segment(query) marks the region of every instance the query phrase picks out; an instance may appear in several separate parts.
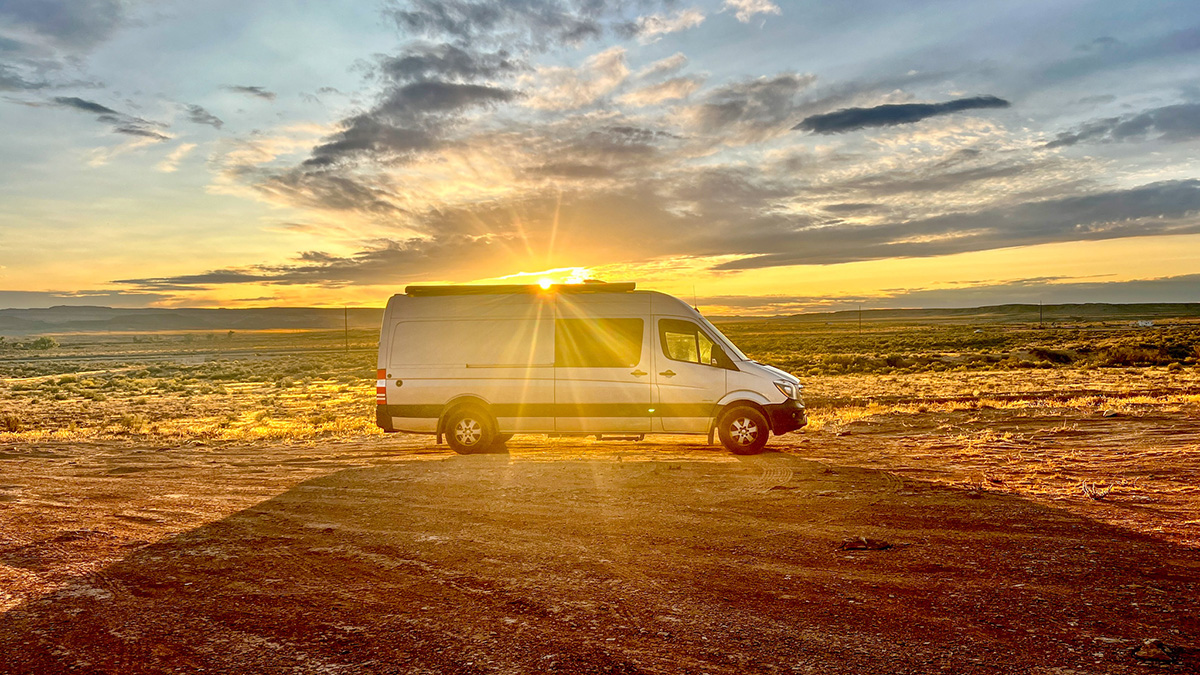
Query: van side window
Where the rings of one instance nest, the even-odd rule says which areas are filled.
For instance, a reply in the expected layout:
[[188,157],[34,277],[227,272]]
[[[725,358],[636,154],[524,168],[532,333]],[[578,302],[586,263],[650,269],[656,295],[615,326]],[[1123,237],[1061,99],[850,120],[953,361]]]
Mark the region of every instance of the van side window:
[[711,365],[714,343],[696,324],[689,321],[672,319],[660,319],[659,323],[660,339],[664,353],[669,359],[706,365]]
[[560,367],[636,367],[641,359],[644,325],[642,319],[558,319],[555,323],[555,366]]

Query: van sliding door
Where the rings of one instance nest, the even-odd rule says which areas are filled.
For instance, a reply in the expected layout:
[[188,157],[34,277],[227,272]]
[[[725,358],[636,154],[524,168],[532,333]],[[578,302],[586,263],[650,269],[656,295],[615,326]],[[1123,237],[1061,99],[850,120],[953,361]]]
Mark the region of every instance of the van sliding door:
[[651,429],[651,375],[649,301],[647,297],[644,314],[631,306],[638,298],[622,297],[616,303],[598,294],[594,296],[559,297],[555,324],[555,429],[563,433],[648,433]]

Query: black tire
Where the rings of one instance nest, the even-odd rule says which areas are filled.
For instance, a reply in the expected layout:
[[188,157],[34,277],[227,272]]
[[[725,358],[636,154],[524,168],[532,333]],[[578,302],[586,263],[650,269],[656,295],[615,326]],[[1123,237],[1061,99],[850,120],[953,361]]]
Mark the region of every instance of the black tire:
[[766,418],[760,411],[750,406],[740,405],[727,410],[719,419],[717,425],[718,435],[724,447],[732,453],[740,455],[749,455],[761,453],[769,438],[769,430]]
[[467,406],[454,410],[446,419],[444,429],[445,436],[451,449],[460,454],[472,454],[486,451],[491,448],[496,438],[495,425],[490,415],[478,407]]

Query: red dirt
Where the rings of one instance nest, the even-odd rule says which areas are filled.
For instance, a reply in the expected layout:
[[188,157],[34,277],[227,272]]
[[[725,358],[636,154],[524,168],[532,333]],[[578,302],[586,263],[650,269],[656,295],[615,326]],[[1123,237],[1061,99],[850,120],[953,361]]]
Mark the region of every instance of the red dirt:
[[[1190,408],[1168,419],[1102,418],[1086,412],[1069,421],[1002,411],[953,412],[862,420],[833,433],[775,439],[764,456],[738,458],[692,440],[655,436],[640,444],[516,438],[507,453],[457,457],[419,438],[392,437],[321,443],[156,447],[125,441],[0,445],[0,673],[280,672],[477,673],[1087,673],[1200,672],[1200,556],[1196,550],[1197,418]],[[1111,484],[1132,471],[1150,477],[1096,502],[1078,493],[1077,479]],[[1175,662],[1151,666],[1131,655],[1146,639],[1161,639]],[[859,538],[889,547],[842,548]],[[1122,449],[1139,453],[1116,463]]]

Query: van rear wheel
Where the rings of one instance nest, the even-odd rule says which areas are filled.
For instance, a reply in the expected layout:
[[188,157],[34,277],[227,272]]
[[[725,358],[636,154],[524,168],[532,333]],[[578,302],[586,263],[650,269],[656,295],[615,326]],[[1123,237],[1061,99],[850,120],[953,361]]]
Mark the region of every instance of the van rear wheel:
[[447,419],[444,427],[447,441],[451,449],[460,454],[471,454],[484,451],[491,447],[496,437],[495,429],[490,417],[478,408],[466,407],[453,411]]
[[756,409],[748,406],[737,406],[725,412],[718,421],[717,429],[720,440],[726,449],[735,454],[748,455],[760,453],[766,444],[769,436],[768,424],[764,415]]

